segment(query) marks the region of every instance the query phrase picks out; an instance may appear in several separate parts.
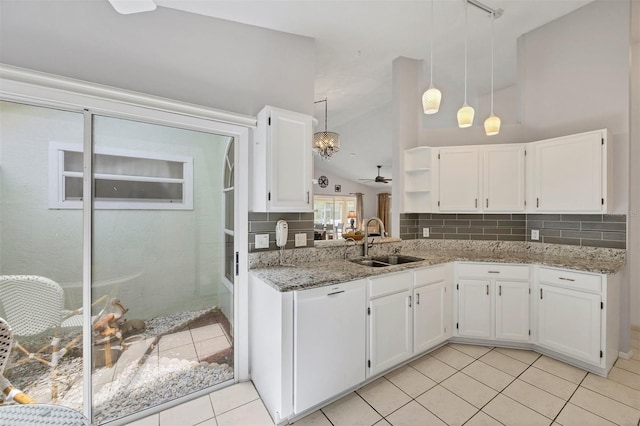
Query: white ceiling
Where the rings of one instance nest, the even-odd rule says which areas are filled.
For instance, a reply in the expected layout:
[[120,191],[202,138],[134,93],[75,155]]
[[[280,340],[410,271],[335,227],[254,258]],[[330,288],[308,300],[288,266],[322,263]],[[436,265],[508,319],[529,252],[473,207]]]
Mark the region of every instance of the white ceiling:
[[[290,0],[286,1],[256,0],[215,1],[211,0],[155,0],[159,6],[166,7],[314,38],[316,42],[316,67],[315,88],[316,100],[328,98],[329,131],[336,127],[348,127],[348,123],[364,114],[369,114],[391,103],[392,60],[400,56],[429,61],[430,19],[430,2],[426,0],[349,0]],[[496,10],[503,9],[503,15],[495,21],[495,89],[507,87],[516,83],[516,43],[519,36],[587,4],[592,0],[481,0],[484,4]],[[464,73],[464,0],[434,0],[434,83],[450,101],[462,104]],[[468,9],[469,34],[468,83],[468,98],[471,105],[476,97],[490,92],[490,47],[491,21],[487,13],[469,4]],[[383,176],[391,177],[391,151],[387,138],[359,140],[352,138],[348,141],[342,138],[342,151],[336,155],[369,151],[377,152],[375,157],[368,157],[371,164],[360,162],[357,171],[345,161],[336,162],[336,174],[350,178],[375,177],[377,164],[383,164]],[[456,127],[455,118],[437,114],[433,119],[434,127]],[[324,105],[318,103],[315,115],[322,127],[324,121]],[[425,82],[430,74],[425,69]],[[420,93],[415,100],[420,103]],[[330,161],[322,167],[330,167]]]

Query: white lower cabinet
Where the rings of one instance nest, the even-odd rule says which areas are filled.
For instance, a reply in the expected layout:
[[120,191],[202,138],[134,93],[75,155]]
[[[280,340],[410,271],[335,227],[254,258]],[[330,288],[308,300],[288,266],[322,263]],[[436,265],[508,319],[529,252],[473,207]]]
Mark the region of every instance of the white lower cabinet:
[[544,267],[538,267],[538,287],[536,292],[537,314],[537,340],[540,347],[545,348],[579,361],[599,366],[605,374],[614,363],[618,353],[619,303],[619,282],[615,282],[617,276],[611,276]]
[[497,293],[495,300],[495,337],[500,340],[523,341],[530,341],[530,287],[529,282],[505,281],[496,281]]
[[620,276],[581,272],[549,267],[508,264],[459,262],[407,270],[325,287],[282,293],[251,273],[249,285],[249,357],[251,378],[275,424],[295,418],[378,375],[451,339],[456,342],[487,343],[532,349],[601,375],[606,375],[618,357]]
[[448,283],[444,280],[436,283],[414,288],[414,299],[413,322],[414,326],[413,341],[414,352],[419,353],[427,350],[447,340],[452,332],[451,327],[451,312],[449,296],[450,292]]
[[369,279],[369,357],[367,362],[369,369],[369,376],[374,376],[397,365],[413,356],[428,350],[447,340],[452,334],[452,305],[450,264],[446,264],[377,277]]
[[456,283],[457,303],[457,336],[472,338],[504,340],[522,342],[528,342],[530,338],[530,304],[529,265],[506,265],[486,263],[480,264],[470,263],[457,265],[457,274],[458,278]]
[[409,272],[397,273],[369,279],[369,291],[370,297],[368,309],[369,323],[369,358],[367,362],[369,376],[375,375],[392,367],[409,358],[412,354],[412,333],[413,329],[412,306],[413,273]]

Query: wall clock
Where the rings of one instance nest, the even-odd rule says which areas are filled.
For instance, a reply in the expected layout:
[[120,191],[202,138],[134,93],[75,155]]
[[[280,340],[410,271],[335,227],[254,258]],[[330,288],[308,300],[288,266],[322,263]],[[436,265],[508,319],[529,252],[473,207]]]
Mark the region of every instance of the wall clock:
[[326,188],[328,185],[329,181],[327,177],[323,175],[319,177],[318,182],[319,186],[322,188]]

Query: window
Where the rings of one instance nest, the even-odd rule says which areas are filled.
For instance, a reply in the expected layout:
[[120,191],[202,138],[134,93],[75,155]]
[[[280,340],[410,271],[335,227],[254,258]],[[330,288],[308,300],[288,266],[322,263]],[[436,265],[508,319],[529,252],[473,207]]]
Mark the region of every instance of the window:
[[[193,208],[193,158],[145,152],[96,147],[93,164],[95,209],[180,209],[189,210]],[[49,153],[50,180],[49,185],[49,209],[82,209],[83,189],[83,156],[82,147],[76,144],[50,142]]]
[[314,227],[316,239],[336,239],[341,238],[345,226],[350,227],[348,216],[349,211],[356,211],[356,198],[349,196],[314,196]]

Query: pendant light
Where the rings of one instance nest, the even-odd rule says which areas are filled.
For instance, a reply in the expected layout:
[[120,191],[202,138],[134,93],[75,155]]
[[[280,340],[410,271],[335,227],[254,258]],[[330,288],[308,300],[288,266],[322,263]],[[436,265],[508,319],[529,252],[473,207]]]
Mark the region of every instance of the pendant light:
[[431,0],[431,14],[430,37],[430,85],[428,90],[424,92],[422,97],[423,109],[425,114],[434,114],[439,111],[442,95],[440,91],[433,86],[433,38],[434,16],[433,8],[434,2]]
[[495,13],[491,13],[491,109],[490,116],[484,121],[485,132],[487,136],[490,136],[498,134],[500,130],[501,121],[499,117],[495,116],[493,108],[494,106],[494,27]]
[[465,58],[464,65],[465,63],[464,76],[465,79],[464,84],[464,103],[462,107],[458,110],[457,116],[458,124],[460,128],[466,128],[472,126],[474,117],[474,109],[467,104],[467,73],[468,51],[468,20],[467,13],[468,5],[467,0],[465,0],[464,4],[465,12]]
[[324,131],[314,133],[313,146],[314,151],[320,155],[324,159],[329,159],[332,155],[340,150],[340,143],[339,136],[336,132],[327,132],[327,97],[323,100],[314,102],[317,103],[325,102],[325,127]]

